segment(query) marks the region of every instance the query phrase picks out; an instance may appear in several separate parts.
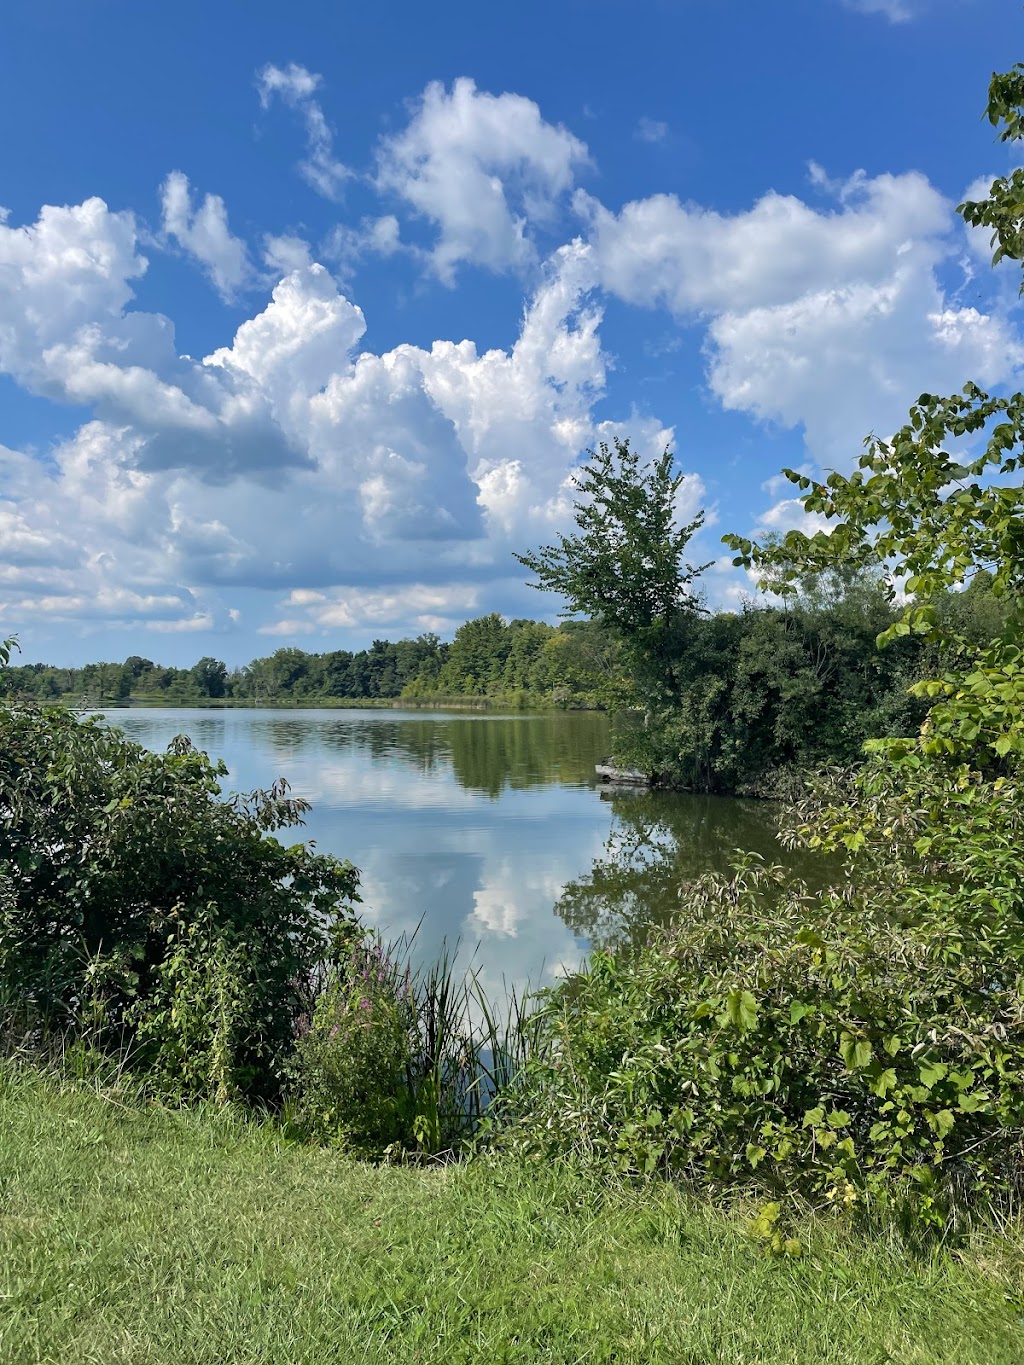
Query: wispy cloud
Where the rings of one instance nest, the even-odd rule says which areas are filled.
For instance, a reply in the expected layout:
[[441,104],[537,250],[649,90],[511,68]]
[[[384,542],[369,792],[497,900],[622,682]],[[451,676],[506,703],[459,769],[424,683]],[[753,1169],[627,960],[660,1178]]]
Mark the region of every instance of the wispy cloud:
[[846,7],[867,14],[878,14],[886,18],[893,23],[907,22],[915,17],[915,9],[904,0],[844,0]]
[[299,165],[300,172],[313,189],[326,198],[335,201],[340,198],[342,184],[353,173],[334,156],[332,135],[321,106],[314,96],[321,83],[321,77],[295,62],[285,67],[268,64],[257,75],[257,86],[262,107],[268,108],[275,95],[301,115],[306,127],[307,156]]
[[637,140],[653,144],[663,142],[669,134],[669,127],[667,123],[644,116],[638,120],[634,135]]

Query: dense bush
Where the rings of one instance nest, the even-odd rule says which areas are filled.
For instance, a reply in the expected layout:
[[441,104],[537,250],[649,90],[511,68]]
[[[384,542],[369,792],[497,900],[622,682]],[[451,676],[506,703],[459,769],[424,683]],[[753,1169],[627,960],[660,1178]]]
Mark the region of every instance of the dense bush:
[[753,858],[740,863],[733,878],[706,876],[683,891],[677,923],[631,958],[596,953],[584,971],[548,997],[541,1014],[542,1043],[506,1106],[512,1142],[548,1154],[572,1152],[635,1173],[665,1172],[712,1192],[742,1185],[836,1204],[897,1203],[927,1221],[945,1223],[950,1213],[971,1203],[1008,1203],[1024,1180],[1024,975],[1019,926],[1024,907],[1024,832],[1015,789],[984,790],[974,783],[975,798],[993,820],[992,849],[1005,874],[995,884],[966,851],[945,882],[908,879],[902,887],[855,885],[811,899]]
[[225,800],[218,784],[227,771],[180,738],[163,754],[150,753],[113,730],[59,708],[0,707],[0,977],[7,1000],[16,1000],[29,1030],[69,1030],[89,1026],[94,1043],[123,1050],[163,1086],[187,1094],[274,1096],[312,976],[334,939],[354,934],[355,868],[300,844],[284,847],[271,832],[300,822],[306,804],[288,798],[284,785]]

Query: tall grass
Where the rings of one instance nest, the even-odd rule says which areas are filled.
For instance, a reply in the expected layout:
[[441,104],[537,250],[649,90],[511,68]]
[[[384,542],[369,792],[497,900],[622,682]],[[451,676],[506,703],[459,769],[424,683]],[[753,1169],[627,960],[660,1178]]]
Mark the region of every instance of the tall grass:
[[365,1156],[396,1155],[449,1158],[465,1151],[480,1134],[493,1098],[510,1090],[531,1052],[534,1030],[531,994],[507,987],[502,1000],[489,996],[477,972],[458,963],[458,949],[445,948],[433,962],[412,966],[413,939],[403,938],[387,946],[372,935],[362,937],[319,976],[297,1044],[289,1094],[289,1119],[314,1139],[338,1142]]
[[438,959],[411,975],[418,1077],[425,1099],[437,1098],[436,1127],[431,1130],[432,1145],[438,1150],[455,1149],[478,1134],[486,1112],[496,1094],[509,1092],[531,1052],[534,1030],[531,994],[508,986],[503,1001],[492,998],[482,984],[477,970],[458,971],[455,956],[444,951]]

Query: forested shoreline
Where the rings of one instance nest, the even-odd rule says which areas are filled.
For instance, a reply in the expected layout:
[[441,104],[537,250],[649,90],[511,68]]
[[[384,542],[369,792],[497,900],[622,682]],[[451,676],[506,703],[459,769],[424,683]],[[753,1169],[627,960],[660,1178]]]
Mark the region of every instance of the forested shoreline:
[[[855,762],[865,741],[913,732],[924,717],[927,705],[908,690],[943,667],[941,652],[915,634],[900,636],[881,652],[875,642],[900,616],[878,579],[864,573],[833,574],[806,582],[795,598],[780,607],[751,599],[737,611],[694,611],[679,617],[659,663],[672,688],[672,736],[658,735],[659,751],[645,766],[664,771],[666,784],[704,792],[772,795],[786,789],[797,774],[818,764]],[[311,652],[285,646],[236,670],[209,656],[189,668],[165,667],[141,656],[65,669],[43,664],[11,665],[5,675],[8,694],[84,707],[241,705],[311,707],[393,704],[607,709],[616,714],[618,743],[630,754],[642,743],[644,685],[614,629],[592,620],[566,620],[558,626],[491,613],[463,623],[449,644],[432,633],[395,642],[377,639],[367,650]],[[1000,633],[1007,605],[991,593],[991,575],[981,570],[963,592],[948,592],[938,600],[939,613],[955,633],[980,644]]]
[[614,664],[614,644],[606,631],[591,622],[566,622],[557,627],[533,620],[506,620],[494,612],[463,623],[450,644],[431,632],[396,641],[376,639],[367,649],[308,652],[290,645],[235,669],[208,655],[186,668],[167,667],[135,654],[120,662],[97,662],[67,669],[41,663],[11,665],[7,675],[8,691],[41,701],[106,706],[133,704],[186,705],[233,702],[306,705],[444,697],[475,699],[507,698],[543,704],[595,706],[603,677]]

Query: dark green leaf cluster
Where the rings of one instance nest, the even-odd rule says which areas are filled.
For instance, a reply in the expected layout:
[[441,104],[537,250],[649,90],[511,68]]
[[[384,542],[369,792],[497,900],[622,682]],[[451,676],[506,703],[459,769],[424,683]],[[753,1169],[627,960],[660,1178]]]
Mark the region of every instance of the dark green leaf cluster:
[[122,1053],[168,1088],[187,1094],[274,1096],[312,974],[329,949],[332,932],[352,933],[358,874],[351,865],[314,852],[301,842],[286,848],[271,832],[300,823],[306,804],[289,798],[284,784],[225,801],[219,785],[226,770],[180,738],[163,754],[149,753],[119,732],[60,709],[13,705],[0,709],[0,881],[5,891],[0,919],[0,975],[7,1000],[16,1002],[30,1029],[85,1028],[96,1044]]
[[413,1078],[416,1005],[409,980],[403,978],[379,947],[359,941],[334,967],[317,996],[309,1020],[303,1022],[290,1069],[288,1116],[291,1125],[316,1141],[338,1145],[360,1156],[378,1158],[390,1148],[415,1150],[416,1093]]
[[[928,709],[922,700],[908,697],[908,688],[936,665],[920,637],[903,639],[880,655],[875,638],[897,618],[882,586],[872,575],[847,573],[827,593],[808,584],[786,609],[749,603],[741,612],[696,616],[664,634],[658,665],[665,679],[661,689],[639,688],[615,720],[615,753],[625,766],[638,768],[667,785],[698,791],[776,796],[786,793],[801,772],[820,764],[854,762],[868,739],[905,734],[918,726]],[[978,592],[967,605],[975,609],[988,608],[989,597]]]

